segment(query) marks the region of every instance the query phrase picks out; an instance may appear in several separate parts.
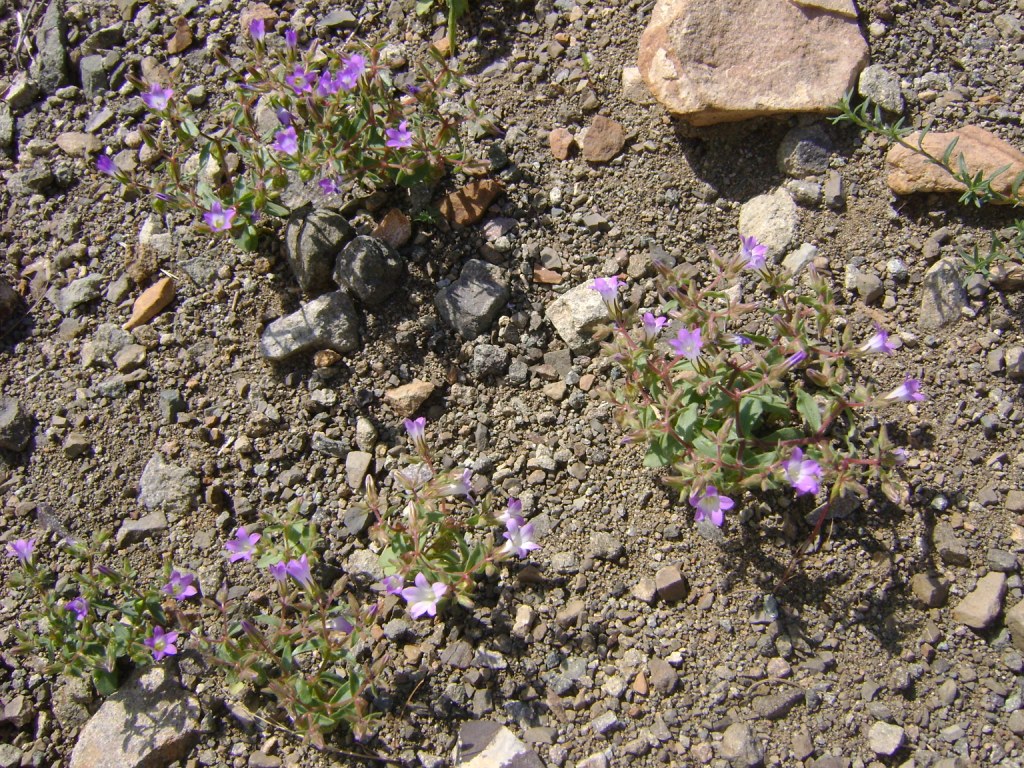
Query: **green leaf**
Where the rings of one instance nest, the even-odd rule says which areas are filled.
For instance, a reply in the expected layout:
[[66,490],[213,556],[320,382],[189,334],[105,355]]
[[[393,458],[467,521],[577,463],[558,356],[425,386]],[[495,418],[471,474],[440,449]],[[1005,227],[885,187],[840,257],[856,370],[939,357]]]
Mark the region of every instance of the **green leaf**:
[[93,669],[93,681],[97,691],[103,698],[112,694],[118,689],[118,680],[116,672],[100,667]]
[[672,452],[669,447],[670,439],[665,435],[661,435],[655,439],[652,439],[649,449],[643,460],[643,466],[654,469],[662,468],[669,465],[672,460]]
[[817,403],[812,395],[802,388],[796,389],[797,409],[812,431],[816,433],[821,429],[821,414]]
[[741,399],[739,410],[739,430],[741,435],[747,437],[752,437],[763,412],[763,403],[759,398],[748,396]]

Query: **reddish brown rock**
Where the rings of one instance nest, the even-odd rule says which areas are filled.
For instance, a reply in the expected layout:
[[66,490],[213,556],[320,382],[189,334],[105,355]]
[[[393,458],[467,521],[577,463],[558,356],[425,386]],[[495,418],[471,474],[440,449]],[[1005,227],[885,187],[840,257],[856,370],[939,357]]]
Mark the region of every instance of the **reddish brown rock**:
[[240,16],[240,28],[247,34],[249,27],[254,20],[261,19],[265,22],[266,28],[268,31],[278,18],[278,14],[265,3],[255,3],[242,10]]
[[175,21],[175,31],[167,46],[168,53],[173,55],[180,53],[188,48],[193,43],[193,35],[187,19],[179,16]]
[[533,270],[533,278],[535,282],[550,285],[556,285],[561,283],[563,279],[563,275],[542,266],[535,266]]
[[671,112],[695,125],[707,125],[775,113],[828,111],[855,84],[858,73],[868,62],[868,49],[855,18],[820,10],[809,10],[782,0],[658,0],[640,43],[638,67],[655,97]]
[[600,115],[595,117],[593,121],[587,130],[583,143],[583,156],[588,162],[599,163],[607,162],[614,158],[621,150],[625,142],[625,133],[621,124],[615,121]]
[[407,243],[412,235],[412,227],[410,218],[399,209],[391,209],[374,229],[372,236],[384,241],[394,248],[399,248]]
[[548,139],[551,152],[553,157],[558,160],[564,160],[568,159],[575,145],[575,139],[571,133],[565,128],[560,127],[552,130],[549,134]]
[[[953,140],[957,142],[950,159],[955,168],[962,157],[972,175],[980,171],[987,177],[997,170],[1007,167],[992,183],[992,189],[1006,195],[1012,194],[1012,185],[1015,177],[1024,171],[1024,154],[995,135],[977,126],[967,126],[954,132],[944,133],[927,133],[922,142],[923,148],[935,157],[941,158]],[[886,158],[889,171],[887,182],[893,192],[904,195],[920,192],[961,193],[966,187],[944,170],[903,146],[895,145],[890,148]],[[908,143],[916,147],[919,138],[919,132],[905,137]]]
[[441,213],[447,221],[457,226],[466,226],[476,223],[482,219],[487,209],[503,190],[502,184],[495,180],[488,180],[472,181],[460,189],[447,195],[442,201],[439,207]]

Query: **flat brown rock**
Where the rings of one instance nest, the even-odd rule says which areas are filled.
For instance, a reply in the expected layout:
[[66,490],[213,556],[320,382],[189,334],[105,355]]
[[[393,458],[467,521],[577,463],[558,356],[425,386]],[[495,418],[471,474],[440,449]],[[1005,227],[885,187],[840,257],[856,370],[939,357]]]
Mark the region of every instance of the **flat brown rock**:
[[466,226],[476,223],[481,220],[490,204],[496,199],[503,190],[503,186],[499,181],[487,179],[470,182],[462,188],[451,193],[444,198],[439,207],[442,214],[450,223],[459,226]]
[[802,8],[787,0],[658,0],[641,40],[638,61],[640,71],[654,95],[671,112],[694,125],[705,125],[779,113],[828,111],[855,84],[858,73],[868,62],[868,48],[856,21],[841,14]]
[[625,142],[625,133],[621,124],[606,117],[597,115],[588,128],[583,143],[582,152],[585,160],[595,163],[601,163],[610,161],[620,152]]
[[431,395],[435,389],[435,385],[429,382],[414,378],[413,382],[386,391],[384,397],[385,402],[395,410],[401,417],[411,417],[416,411]]
[[[942,133],[927,133],[921,143],[924,149],[934,156],[941,159],[952,140],[958,141],[949,160],[957,168],[961,155],[972,175],[980,171],[987,177],[997,170],[1007,167],[992,183],[992,189],[1006,195],[1011,194],[1014,178],[1024,170],[1024,154],[995,135],[977,126],[967,126],[954,132]],[[966,187],[943,169],[903,146],[895,145],[889,149],[886,160],[889,171],[887,181],[891,190],[897,194],[904,195],[921,192],[944,193],[961,193]],[[917,145],[920,134],[915,133],[906,137],[906,141],[913,146]]]
[[568,159],[575,144],[575,139],[571,133],[565,128],[560,127],[552,130],[548,135],[549,146],[553,157],[558,160],[564,160]]

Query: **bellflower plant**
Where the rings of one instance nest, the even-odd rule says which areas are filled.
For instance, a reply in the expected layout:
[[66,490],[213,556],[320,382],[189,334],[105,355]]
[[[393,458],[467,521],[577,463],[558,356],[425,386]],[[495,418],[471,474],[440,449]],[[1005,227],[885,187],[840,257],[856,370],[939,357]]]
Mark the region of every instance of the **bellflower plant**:
[[[735,256],[723,258],[712,252],[712,278],[703,282],[694,266],[659,267],[662,304],[657,312],[646,311],[635,329],[636,310],[623,305],[615,278],[597,278],[593,286],[603,297],[611,319],[610,338],[603,347],[622,373],[616,388],[604,394],[617,406],[617,419],[627,431],[627,440],[648,444],[645,466],[667,469],[666,481],[688,500],[697,521],[708,520],[720,527],[746,492],[782,491],[815,497],[827,486],[827,504],[847,493],[865,494],[864,480],[878,481],[887,496],[898,501],[905,493],[891,471],[900,461],[884,430],[866,429],[861,415],[866,407],[924,400],[919,381],[911,378],[880,398],[868,384],[855,381],[853,363],[859,357],[896,352],[887,332],[881,328],[857,346],[852,325],[839,320],[829,285],[812,270],[804,283],[766,261],[766,249],[752,237],[743,237]],[[741,280],[757,300],[735,301],[725,290]]]

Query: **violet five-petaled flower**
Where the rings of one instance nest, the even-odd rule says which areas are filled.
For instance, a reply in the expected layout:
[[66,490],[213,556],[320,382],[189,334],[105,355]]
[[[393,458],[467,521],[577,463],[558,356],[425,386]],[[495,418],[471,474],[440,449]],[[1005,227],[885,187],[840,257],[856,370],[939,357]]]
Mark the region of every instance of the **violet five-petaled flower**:
[[89,605],[88,601],[83,597],[79,596],[65,604],[65,610],[70,613],[74,614],[76,622],[80,622],[84,620],[88,613]]
[[802,448],[796,447],[791,454],[790,459],[783,464],[784,473],[787,481],[793,486],[798,495],[809,493],[816,494],[819,489],[819,482],[823,472],[822,468],[819,463],[811,459],[804,459]]
[[295,127],[290,126],[275,133],[275,139],[272,145],[274,149],[290,156],[298,153],[299,149],[297,134]]
[[506,523],[506,531],[503,535],[506,541],[502,549],[503,554],[512,554],[520,558],[525,558],[530,551],[541,548],[534,540],[534,527],[532,523],[523,523],[518,519],[509,519]]
[[198,591],[194,583],[195,578],[194,575],[173,570],[167,583],[163,586],[162,591],[173,598],[178,601],[182,601],[196,595]]
[[426,417],[419,417],[415,419],[405,419],[404,424],[407,434],[410,440],[417,449],[425,448],[426,444],[425,437],[425,433]]
[[768,250],[766,246],[762,244],[753,236],[741,236],[741,255],[746,261],[746,266],[751,269],[760,269],[764,267]]
[[674,350],[677,356],[692,360],[696,359],[699,355],[703,344],[701,337],[701,330],[699,327],[692,330],[684,328],[680,328],[675,338],[668,342],[669,346]]
[[268,565],[268,569],[272,577],[279,583],[284,583],[287,578],[287,564],[283,561],[281,561]]
[[315,78],[314,74],[307,71],[300,65],[296,65],[291,73],[285,76],[285,81],[293,90],[298,95],[309,92],[313,89],[313,83]]
[[173,95],[173,91],[162,87],[157,83],[150,85],[150,91],[143,93],[140,97],[146,106],[155,111],[161,111],[167,108],[170,99]]
[[222,232],[230,230],[237,212],[235,207],[224,208],[220,201],[215,201],[211,206],[210,210],[203,214],[203,218],[205,222],[213,232]]
[[595,278],[591,286],[592,290],[596,291],[601,297],[605,304],[611,305],[616,301],[620,284],[619,279],[615,276]]
[[866,353],[883,353],[891,356],[895,351],[895,346],[889,342],[889,336],[887,332],[881,328],[877,328],[876,333],[859,347],[860,351]]
[[399,124],[397,128],[389,128],[385,130],[386,137],[385,146],[396,149],[406,148],[411,147],[413,140],[412,135],[408,127],[408,121],[403,120]]
[[506,507],[497,517],[499,521],[506,524],[513,519],[522,526],[525,521],[522,515],[522,501],[516,498],[509,498]]
[[333,179],[329,178],[324,178],[317,182],[323,194],[328,195],[337,194],[338,190],[337,182]]
[[248,533],[245,527],[240,527],[237,531],[234,539],[225,543],[225,548],[230,554],[229,558],[230,562],[235,562],[239,560],[250,560],[255,552],[257,543],[262,536],[258,533]]
[[109,175],[113,175],[117,173],[117,169],[113,159],[108,155],[99,155],[96,161],[96,167],[99,172]]
[[336,79],[336,85],[346,92],[350,92],[356,88],[359,79],[365,70],[367,62],[363,56],[355,54],[345,59],[343,68],[339,72]]
[[295,559],[289,560],[286,564],[286,568],[288,575],[304,586],[308,587],[312,586],[313,581],[310,566],[307,555],[303,554],[299,559]]
[[339,88],[338,84],[333,73],[326,69],[321,73],[317,82],[316,91],[318,95],[324,97],[336,94]]
[[35,547],[36,539],[17,539],[7,544],[6,550],[9,555],[16,557],[23,563],[30,563]]
[[175,644],[178,639],[178,632],[165,632],[161,626],[157,625],[153,629],[152,635],[144,640],[144,644],[151,649],[154,660],[159,661],[166,656],[172,656],[177,654],[177,648]]
[[907,378],[902,384],[886,395],[884,399],[905,402],[916,402],[925,400],[926,396],[919,391],[920,387],[920,381],[912,378]]
[[387,576],[382,580],[382,584],[387,594],[394,595],[401,595],[404,587],[404,580],[399,574],[394,574]]
[[709,518],[714,525],[721,527],[724,522],[724,513],[735,506],[733,500],[729,497],[720,495],[716,487],[708,484],[703,495],[699,496],[695,494],[689,497],[689,502],[695,509],[694,521],[698,522]]
[[651,341],[659,334],[661,330],[667,323],[667,317],[654,316],[652,313],[648,312],[642,316],[642,325],[646,341]]
[[248,32],[254,41],[260,42],[264,39],[265,33],[265,20],[262,18],[256,18],[251,21],[248,28]]
[[414,580],[414,586],[404,588],[401,593],[402,597],[408,602],[411,618],[418,619],[425,615],[436,617],[438,603],[446,593],[448,588],[446,584],[439,582],[431,584],[423,573],[418,573]]

